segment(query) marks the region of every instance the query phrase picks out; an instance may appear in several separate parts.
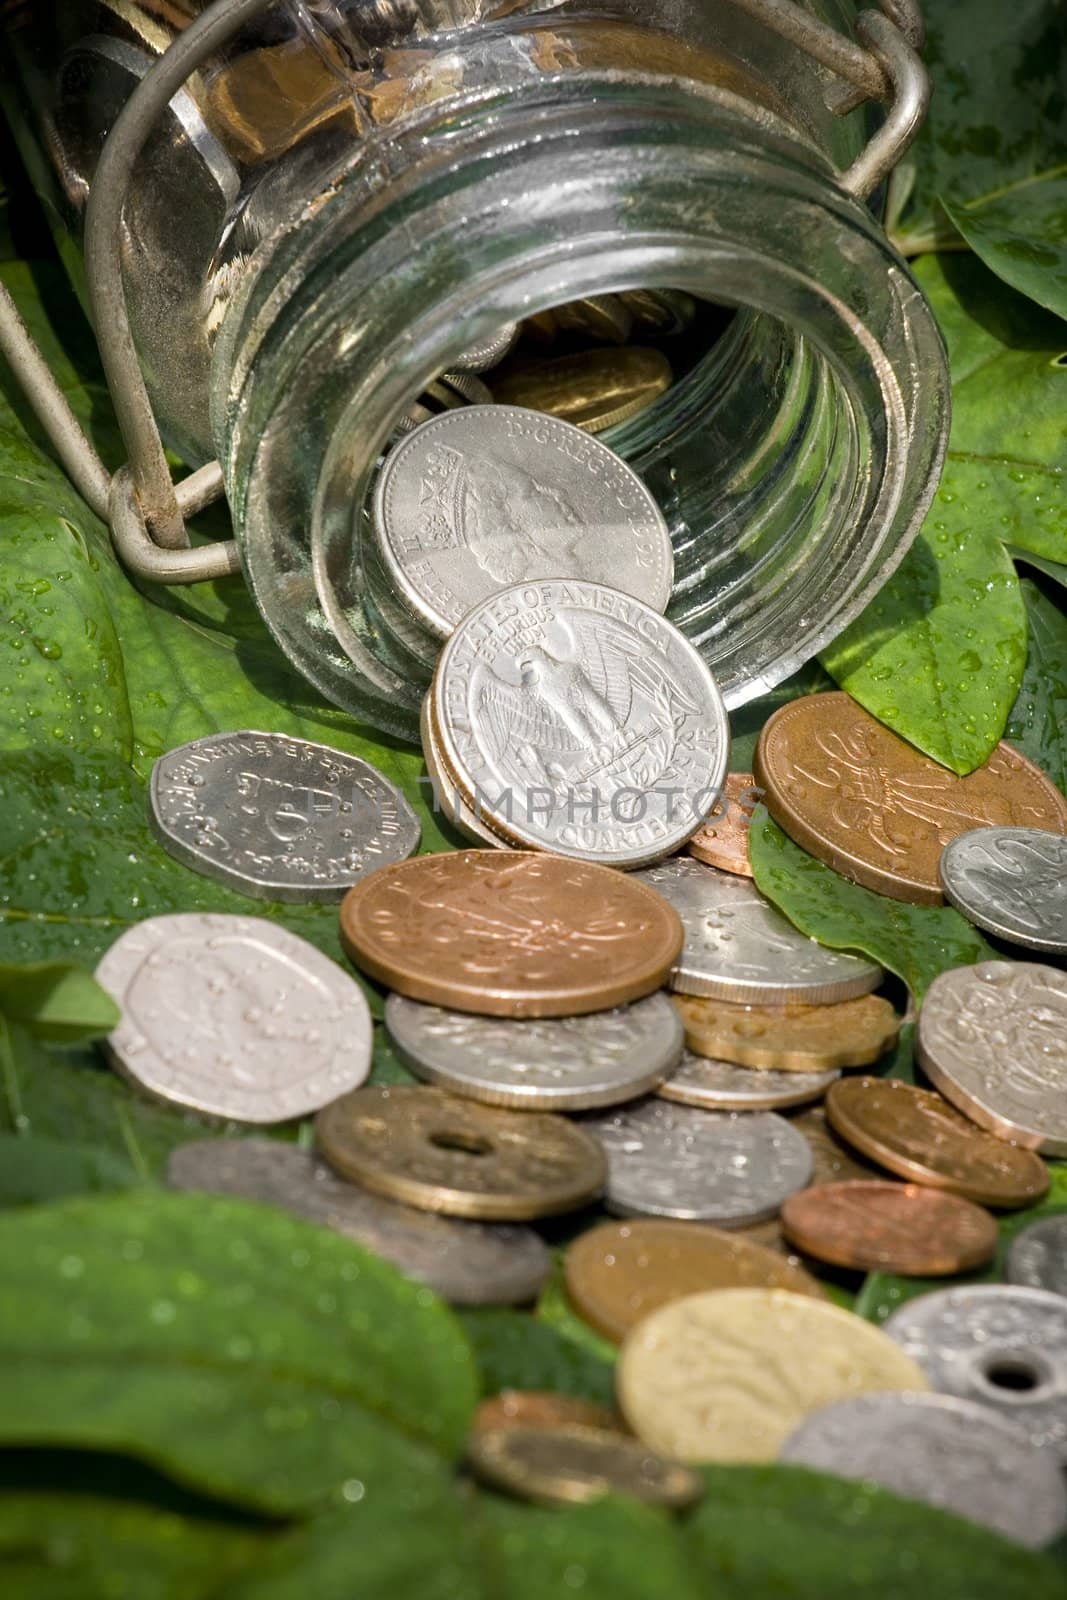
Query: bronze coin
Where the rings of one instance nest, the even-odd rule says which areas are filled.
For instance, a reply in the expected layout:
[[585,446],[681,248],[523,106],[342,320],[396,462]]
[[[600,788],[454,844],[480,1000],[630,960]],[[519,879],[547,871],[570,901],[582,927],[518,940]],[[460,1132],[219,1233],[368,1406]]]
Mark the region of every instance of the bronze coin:
[[755,805],[762,796],[751,774],[730,774],[726,780],[721,803],[725,808],[724,814],[712,817],[688,843],[688,852],[700,861],[724,871],[747,877],[753,876],[748,847],[748,832]]
[[866,1160],[839,1138],[828,1122],[824,1105],[817,1105],[789,1119],[807,1141],[812,1151],[814,1162],[814,1172],[810,1187],[851,1180],[884,1180],[884,1171]]
[[868,1065],[878,1060],[895,1042],[902,1022],[889,1001],[869,994],[859,998],[826,1005],[787,1004],[780,1006],[745,1005],[709,998],[671,995],[682,1018],[688,1048],[698,1055],[750,1068],[811,1073]]
[[670,388],[673,378],[670,362],[660,351],[635,347],[628,348],[591,350],[524,367],[513,366],[492,383],[493,397],[496,403],[519,406],[548,413],[596,435],[642,412]]
[[738,1234],[695,1223],[646,1219],[604,1224],[580,1236],[570,1245],[564,1260],[564,1281],[569,1299],[580,1316],[601,1334],[618,1343],[640,1319],[676,1299],[706,1290],[728,1288],[778,1288],[823,1298],[823,1289],[802,1267]]
[[808,1188],[789,1197],[781,1211],[781,1225],[786,1238],[807,1255],[836,1266],[865,1271],[880,1271],[912,1276],[948,1276],[962,1273],[987,1263],[995,1253],[999,1236],[993,1216],[968,1200],[928,1188],[889,1181],[864,1180]]
[[683,929],[678,915],[657,892],[609,868],[534,852],[470,851],[419,857],[372,873],[349,892],[341,907],[341,940],[354,963],[370,976],[413,999],[475,1014],[526,1018],[580,1015],[624,1004],[651,993],[666,981],[683,945]]
[[623,1494],[664,1508],[683,1509],[696,1503],[704,1493],[704,1481],[696,1472],[678,1462],[665,1460],[636,1439],[620,1432],[571,1425],[555,1429],[509,1427],[473,1433],[468,1445],[468,1462],[475,1475],[490,1487],[545,1506],[588,1503],[612,1494]]
[[1050,1186],[1049,1170],[1038,1155],[984,1132],[937,1094],[896,1080],[863,1077],[838,1081],[827,1094],[826,1111],[830,1123],[839,1134],[867,1156],[899,1176],[926,1186],[944,1189],[986,1206],[1007,1209],[1031,1205],[1043,1198]]
[[552,1429],[576,1425],[616,1432],[624,1431],[623,1420],[608,1408],[580,1397],[548,1391],[527,1391],[508,1389],[483,1401],[476,1409],[471,1426],[473,1432],[512,1427]]
[[956,836],[978,827],[1001,823],[1067,833],[1067,800],[1034,764],[1007,743],[1001,743],[983,767],[963,778],[925,756],[871,716],[844,692],[807,696],[778,709],[761,732],[754,763],[756,781],[766,789],[765,803],[773,819],[805,850],[851,880],[888,897],[915,904],[944,904],[938,868],[942,849]]

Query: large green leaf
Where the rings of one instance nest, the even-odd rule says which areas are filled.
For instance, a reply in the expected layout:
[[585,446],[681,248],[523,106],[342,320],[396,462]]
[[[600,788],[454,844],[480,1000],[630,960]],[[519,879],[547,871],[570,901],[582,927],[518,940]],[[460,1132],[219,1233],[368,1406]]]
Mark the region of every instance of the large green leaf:
[[113,1000],[85,970],[70,962],[47,962],[28,964],[0,963],[0,1012],[9,1022],[22,1026],[36,1037],[60,1043],[75,1043],[84,1039],[104,1036],[117,1025],[120,1013]]
[[488,1594],[514,1600],[549,1600],[575,1593],[587,1600],[701,1600],[721,1592],[707,1584],[670,1517],[633,1502],[614,1499],[563,1510],[543,1510],[485,1498],[480,1504]]
[[1067,316],[1067,164],[1007,188],[989,197],[963,204],[944,203],[947,213],[968,244],[996,275],[1031,299],[1062,316]]
[[610,1406],[614,1400],[614,1363],[606,1353],[562,1336],[556,1329],[530,1315],[506,1309],[477,1308],[461,1310],[458,1315],[475,1354],[483,1395],[493,1395],[505,1389],[551,1390],[560,1393],[577,1395]]
[[1067,792],[1067,616],[1031,581],[1023,581],[1023,593],[1029,616],[1029,653],[1020,693],[1008,724],[1007,737],[1047,772],[1060,788]]
[[0,1207],[16,1206],[72,1196],[134,1187],[144,1180],[130,1162],[106,1149],[86,1144],[0,1133]]

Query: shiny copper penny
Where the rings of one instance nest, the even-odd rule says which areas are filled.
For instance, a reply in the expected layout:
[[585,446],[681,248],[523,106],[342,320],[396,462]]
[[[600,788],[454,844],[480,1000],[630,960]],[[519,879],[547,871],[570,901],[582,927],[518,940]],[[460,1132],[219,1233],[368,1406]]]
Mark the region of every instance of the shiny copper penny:
[[348,955],[363,972],[410,998],[480,1015],[535,1017],[581,1015],[637,1000],[663,985],[681,950],[684,936],[678,914],[655,891],[608,868],[536,852],[470,851],[420,857],[371,874],[351,891],[341,906],[341,936]]
[[1011,1144],[980,1129],[938,1095],[895,1080],[863,1077],[837,1081],[826,1098],[826,1113],[833,1128],[854,1147],[895,1174],[923,1185],[943,1189],[986,1206],[1005,1209],[1033,1205],[1047,1193],[1051,1183],[1047,1166],[1036,1153]]
[[665,1460],[641,1442],[620,1432],[574,1426],[555,1429],[509,1427],[473,1433],[468,1446],[468,1462],[475,1475],[490,1487],[548,1507],[592,1502],[611,1494],[621,1494],[666,1508],[683,1509],[696,1503],[704,1493],[704,1480],[695,1472],[678,1462]]
[[810,1187],[853,1180],[884,1180],[884,1171],[864,1158],[837,1135],[827,1121],[825,1105],[818,1105],[790,1118],[790,1122],[803,1135],[812,1151],[814,1171]]
[[671,995],[683,1021],[688,1049],[699,1055],[751,1068],[803,1073],[813,1073],[872,1064],[895,1043],[902,1022],[889,1001],[870,994],[852,1000],[826,1005],[749,1006],[715,999]]
[[981,826],[1004,824],[1067,833],[1067,800],[1034,764],[1008,744],[1001,743],[984,766],[962,778],[922,754],[867,713],[845,693],[836,692],[805,697],[783,707],[771,717],[761,733],[754,762],[755,780],[767,790],[763,801],[774,820],[809,853],[857,883],[892,898],[915,904],[943,904],[938,866],[942,849],[958,835]]
[[966,1272],[991,1260],[998,1242],[997,1224],[989,1213],[961,1197],[910,1184],[868,1180],[814,1187],[791,1196],[781,1210],[783,1235],[805,1254],[833,1265],[865,1271],[886,1271],[912,1276],[947,1276]]
[[723,814],[712,817],[688,843],[688,853],[706,864],[740,876],[753,877],[748,848],[748,832],[755,804],[761,797],[752,774],[729,774],[726,780],[722,797]]
[[608,1408],[577,1396],[556,1393],[552,1391],[527,1391],[508,1389],[483,1401],[476,1410],[471,1425],[472,1431],[479,1432],[511,1427],[550,1429],[572,1426],[596,1428],[616,1433],[625,1430],[621,1418]]

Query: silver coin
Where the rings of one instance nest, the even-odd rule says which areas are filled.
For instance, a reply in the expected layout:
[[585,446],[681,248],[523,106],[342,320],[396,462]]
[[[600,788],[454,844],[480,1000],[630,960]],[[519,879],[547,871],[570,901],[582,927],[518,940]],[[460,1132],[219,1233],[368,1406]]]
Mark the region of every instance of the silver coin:
[[371,1193],[341,1179],[311,1151],[274,1140],[215,1140],[191,1143],[174,1150],[168,1163],[167,1180],[173,1188],[236,1196],[273,1205],[346,1236],[389,1261],[401,1271],[456,1305],[524,1304],[536,1299],[551,1269],[551,1256],[539,1235],[526,1226],[463,1222],[410,1208]]
[[724,1227],[741,1227],[773,1217],[790,1194],[808,1185],[813,1171],[812,1153],[805,1139],[785,1119],[769,1113],[735,1115],[694,1109],[650,1099],[619,1111],[581,1118],[583,1126],[604,1148],[609,1167],[606,1200],[608,1210],[621,1216],[652,1216],[712,1222]]
[[520,407],[474,405],[451,411],[421,425],[391,450],[376,484],[373,515],[384,560],[405,602],[429,630],[444,640],[471,609],[499,590],[553,576],[612,583],[662,613],[673,586],[673,552],[664,516],[637,475],[605,446],[570,424]]
[[500,363],[511,351],[519,339],[520,329],[518,323],[510,323],[466,350],[452,365],[461,371],[478,373],[490,370]]
[[385,1007],[385,1025],[398,1055],[417,1076],[467,1098],[515,1109],[566,1111],[616,1105],[654,1090],[679,1061],[684,1041],[680,1017],[665,995],[658,993],[636,1003],[581,1017],[543,1020],[514,1020],[473,1016],[414,1002],[392,993]]
[[662,862],[636,875],[660,893],[677,909],[685,929],[685,945],[669,984],[678,992],[751,1004],[788,1002],[833,1003],[867,994],[879,985],[884,975],[880,966],[864,957],[827,948],[798,931],[758,890],[751,880],[723,872],[686,856]]
[[358,983],[319,950],[279,925],[261,918],[195,913],[148,919],[125,932],[100,961],[95,976],[122,1009],[122,1021],[106,1042],[117,1069],[157,1098],[211,1115],[254,1124],[278,1124],[315,1111],[365,1082],[371,1066],[372,1024],[366,999]]
[[1023,1427],[1034,1446],[1052,1448],[1067,1461],[1067,1299],[1038,1289],[997,1285],[974,1285],[933,1292],[906,1303],[887,1320],[883,1329],[923,1367],[934,1388],[987,1406]]
[[1039,951],[1067,953],[1067,836],[1033,828],[997,826],[974,829],[953,839],[941,854],[939,867],[942,886],[949,902],[975,925],[1007,941]]
[[339,901],[353,884],[377,867],[406,859],[418,849],[421,825],[401,792],[366,761],[329,747],[275,733],[245,731],[212,735],[171,751],[155,762],[149,786],[151,826],[169,853],[193,869],[255,898],[289,902]]
[[474,843],[497,849],[509,849],[508,844],[491,830],[477,811],[469,806],[455,785],[442,760],[433,729],[430,696],[426,695],[423,701],[420,713],[420,734],[423,756],[433,791],[434,803],[461,834]]
[[1016,1236],[1008,1250],[1003,1275],[1010,1284],[1042,1289],[1067,1298],[1067,1212],[1034,1223],[1024,1229]]
[[476,608],[455,631],[442,655],[431,693],[439,753],[467,803],[484,800],[491,828],[514,844],[621,867],[639,866],[682,846],[700,825],[722,786],[728,761],[729,727],[721,696],[703,660],[672,624],[638,601],[605,586],[553,579],[505,590]]
[[782,1447],[778,1460],[849,1478],[877,1483],[904,1497],[945,1509],[1029,1547],[1038,1548],[1053,1541],[1067,1526],[1067,1494],[1057,1458],[1051,1451],[1035,1449],[1024,1429],[986,1408],[951,1395],[920,1393],[871,1393],[836,1402],[809,1415]]
[[950,970],[935,978],[921,1006],[917,1035],[917,1057],[924,1070],[942,1094],[975,1122],[997,1135],[1051,1156],[1067,1156],[1067,973],[1036,963],[992,961]]
[[727,1062],[701,1057],[685,1049],[680,1065],[656,1091],[662,1099],[709,1110],[753,1112],[793,1107],[821,1098],[842,1073],[836,1070],[819,1073],[799,1073],[749,1069]]

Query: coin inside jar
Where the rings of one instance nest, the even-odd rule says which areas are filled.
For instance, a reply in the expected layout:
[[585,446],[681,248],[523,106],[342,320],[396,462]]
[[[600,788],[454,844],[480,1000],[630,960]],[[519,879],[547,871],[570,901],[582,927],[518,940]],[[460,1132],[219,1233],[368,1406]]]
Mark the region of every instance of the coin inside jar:
[[703,1495],[705,1485],[699,1475],[679,1463],[662,1459],[640,1442],[617,1432],[573,1426],[552,1429],[511,1427],[477,1432],[471,1437],[467,1461],[478,1478],[493,1488],[545,1506],[589,1503],[610,1494],[622,1494],[661,1507],[683,1509],[696,1503]]
[[498,403],[541,411],[595,435],[641,414],[672,386],[673,374],[670,362],[659,350],[626,346],[622,349],[590,350],[514,369],[493,383],[493,394]]
[[996,1224],[988,1212],[958,1196],[914,1185],[876,1179],[824,1185],[790,1196],[782,1207],[781,1224],[785,1237],[807,1255],[836,1266],[863,1271],[881,1271],[925,1277],[956,1275],[985,1264],[995,1255],[998,1238]]
[[754,807],[761,794],[751,773],[732,773],[727,776],[720,802],[720,813],[712,816],[691,839],[687,847],[689,854],[705,864],[726,872],[749,878],[753,876],[748,847],[748,834]]
[[472,1433],[504,1428],[557,1429],[570,1426],[594,1428],[616,1433],[622,1431],[623,1425],[620,1418],[611,1410],[579,1396],[546,1391],[528,1391],[507,1389],[481,1402],[476,1410],[471,1425]]
[[687,1047],[696,1054],[750,1068],[809,1074],[873,1064],[896,1042],[902,1022],[889,1000],[870,994],[831,1005],[788,1004],[781,1006],[739,1005],[724,1000],[675,995],[674,1002],[683,1020]]

